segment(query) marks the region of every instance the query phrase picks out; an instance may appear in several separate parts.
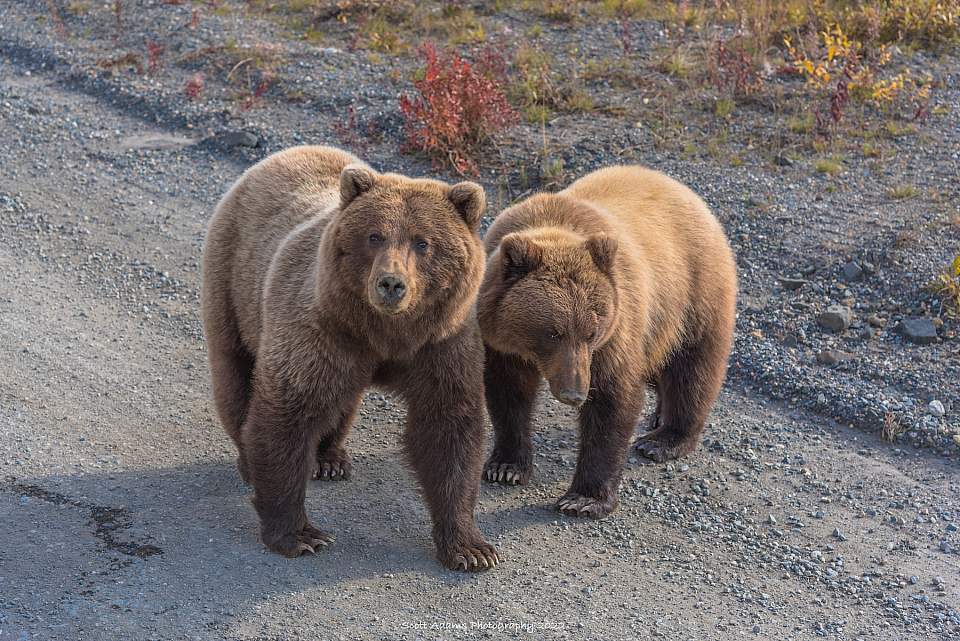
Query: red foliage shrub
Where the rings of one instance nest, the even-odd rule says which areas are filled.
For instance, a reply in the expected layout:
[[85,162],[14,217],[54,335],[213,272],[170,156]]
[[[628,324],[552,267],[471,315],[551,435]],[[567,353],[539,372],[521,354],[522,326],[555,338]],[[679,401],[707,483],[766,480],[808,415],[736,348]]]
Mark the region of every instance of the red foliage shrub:
[[162,62],[162,56],[166,49],[165,45],[163,45],[151,40],[147,40],[146,45],[148,56],[148,71],[152,74],[159,70]]
[[714,83],[719,91],[731,90],[734,96],[745,96],[759,91],[762,86],[762,82],[757,73],[756,65],[741,43],[737,43],[736,46],[730,46],[733,42],[726,42],[720,38],[717,42],[713,63],[713,77]]
[[404,95],[400,96],[400,106],[405,122],[406,143],[405,148],[429,153],[439,162],[448,163],[459,173],[478,173],[475,155],[480,145],[493,134],[516,121],[516,115],[508,102],[503,89],[505,69],[503,58],[489,49],[481,52],[481,60],[474,65],[463,59],[454,51],[437,51],[434,45],[427,43],[420,47],[420,55],[425,64],[420,78],[413,82],[418,95],[411,97]]
[[195,99],[198,98],[204,87],[205,81],[205,75],[201,72],[197,72],[187,81],[184,87],[184,92],[187,97],[191,99]]

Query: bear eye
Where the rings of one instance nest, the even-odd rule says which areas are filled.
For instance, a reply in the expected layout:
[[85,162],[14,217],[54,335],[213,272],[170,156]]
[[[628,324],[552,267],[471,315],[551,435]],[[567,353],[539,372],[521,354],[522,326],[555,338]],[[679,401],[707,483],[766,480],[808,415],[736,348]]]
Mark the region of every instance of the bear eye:
[[560,340],[564,337],[563,336],[562,332],[555,330],[550,332],[550,339],[555,342]]
[[369,235],[369,241],[370,245],[374,246],[378,246],[382,244],[385,240],[383,236],[377,233],[373,233]]
[[419,239],[414,242],[414,246],[417,252],[421,253],[425,253],[429,247],[428,241],[424,239]]
[[597,329],[595,328],[590,334],[587,339],[587,341],[591,343],[594,342],[597,337]]

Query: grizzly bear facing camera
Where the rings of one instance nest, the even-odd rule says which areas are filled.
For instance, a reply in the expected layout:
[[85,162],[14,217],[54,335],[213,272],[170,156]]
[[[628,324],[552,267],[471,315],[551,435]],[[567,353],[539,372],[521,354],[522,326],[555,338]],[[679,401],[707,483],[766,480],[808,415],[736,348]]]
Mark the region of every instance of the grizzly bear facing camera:
[[540,379],[545,378],[555,399],[579,408],[580,449],[572,485],[556,505],[564,514],[600,518],[614,510],[625,456],[642,408],[646,384],[655,386],[658,399],[650,430],[635,441],[638,453],[659,462],[685,455],[697,447],[706,419],[724,380],[735,320],[736,276],[734,258],[721,226],[700,198],[681,184],[660,173],[639,167],[612,167],[589,174],[557,194],[539,194],[503,211],[484,238],[489,261],[476,308],[486,348],[485,381],[488,407],[495,430],[495,446],[483,472],[487,481],[515,484],[527,483],[532,471],[531,414]]
[[450,186],[438,181],[377,173],[348,153],[329,147],[303,146],[276,153],[248,169],[221,200],[210,223],[203,255],[202,315],[208,346],[215,403],[224,428],[237,446],[239,472],[252,486],[264,544],[271,550],[290,557],[315,552],[334,538],[310,524],[304,506],[308,478],[338,479],[348,477],[352,468],[344,443],[364,390],[373,385],[396,391],[407,401],[408,415],[403,437],[404,449],[421,487],[433,521],[433,537],[441,563],[452,569],[481,570],[498,564],[498,553],[480,534],[474,518],[483,458],[483,347],[472,309],[485,264],[477,229],[486,204],[483,189],[469,181]]

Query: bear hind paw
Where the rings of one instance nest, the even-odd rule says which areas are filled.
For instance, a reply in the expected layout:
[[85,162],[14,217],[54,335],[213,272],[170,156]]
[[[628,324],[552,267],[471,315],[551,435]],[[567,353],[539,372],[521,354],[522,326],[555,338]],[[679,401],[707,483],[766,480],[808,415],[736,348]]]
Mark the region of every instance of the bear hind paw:
[[352,463],[349,455],[343,448],[335,447],[318,452],[316,467],[313,472],[312,478],[316,480],[347,480],[351,477],[352,471]]
[[680,458],[692,452],[697,446],[700,439],[696,437],[672,434],[662,427],[661,428],[642,434],[635,441],[633,447],[639,454],[656,463],[662,463]]
[[491,483],[499,483],[509,485],[525,485],[530,479],[532,472],[530,465],[516,462],[504,462],[492,457],[485,464],[483,475],[484,480]]

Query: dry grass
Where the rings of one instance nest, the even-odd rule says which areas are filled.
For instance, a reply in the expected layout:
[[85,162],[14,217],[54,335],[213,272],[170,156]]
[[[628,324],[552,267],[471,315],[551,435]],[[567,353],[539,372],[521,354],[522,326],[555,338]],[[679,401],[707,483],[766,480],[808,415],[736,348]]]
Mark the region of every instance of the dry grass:
[[934,293],[943,299],[942,307],[945,312],[955,318],[960,316],[960,253],[954,259],[950,265],[945,268],[932,284],[930,288]]
[[905,200],[914,198],[919,195],[919,191],[915,186],[908,184],[902,184],[889,188],[886,192],[887,197],[892,200]]
[[835,175],[839,173],[843,170],[843,166],[842,161],[836,158],[821,158],[816,161],[814,167],[817,172],[822,174]]
[[901,424],[896,416],[894,412],[887,412],[884,416],[884,422],[881,431],[881,438],[885,441],[891,443],[895,443],[899,440],[900,436],[906,432],[907,428]]

